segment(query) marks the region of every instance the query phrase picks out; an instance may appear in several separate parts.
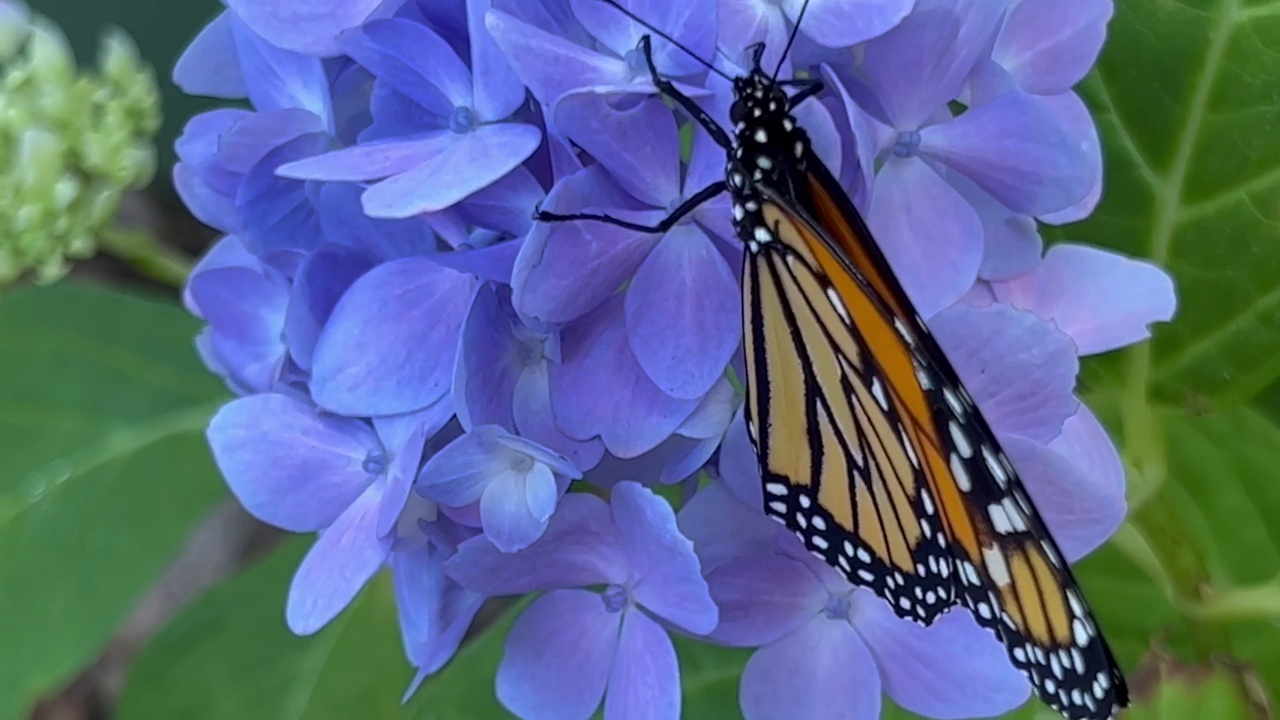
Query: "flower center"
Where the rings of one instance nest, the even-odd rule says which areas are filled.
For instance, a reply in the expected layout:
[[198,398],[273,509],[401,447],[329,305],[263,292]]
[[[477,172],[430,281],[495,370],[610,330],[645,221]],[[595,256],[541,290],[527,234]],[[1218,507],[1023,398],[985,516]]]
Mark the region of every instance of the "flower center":
[[921,142],[921,136],[918,130],[901,131],[897,137],[892,149],[894,155],[901,158],[906,158],[914,156],[918,152]]
[[385,474],[388,468],[389,460],[384,452],[379,450],[372,451],[367,455],[362,464],[362,470],[372,476],[379,477]]
[[519,454],[512,458],[510,465],[511,469],[518,473],[526,473],[530,471],[534,463],[533,459],[527,455]]
[[847,621],[849,618],[852,604],[851,593],[847,593],[839,595],[831,595],[823,611],[828,619]]
[[602,594],[602,599],[608,612],[614,613],[619,612],[626,608],[630,603],[630,599],[628,591],[623,586],[614,584],[607,587]]
[[473,109],[467,106],[457,106],[453,110],[449,120],[449,127],[454,133],[461,134],[465,134],[474,130],[478,123],[477,118]]
[[648,77],[649,73],[647,63],[642,52],[638,48],[634,48],[626,52],[623,59],[625,60],[629,71],[633,76],[639,76]]

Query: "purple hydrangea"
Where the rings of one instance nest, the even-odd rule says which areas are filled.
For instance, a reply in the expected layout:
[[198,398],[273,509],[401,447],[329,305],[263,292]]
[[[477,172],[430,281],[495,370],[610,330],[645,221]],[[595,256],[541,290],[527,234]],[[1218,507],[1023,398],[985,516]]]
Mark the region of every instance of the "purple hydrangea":
[[[636,42],[649,31],[599,0],[486,0],[301,3],[297,0],[235,1],[194,40],[174,72],[185,91],[249,104],[193,117],[179,142],[174,182],[194,215],[225,234],[191,275],[183,300],[207,324],[195,344],[206,363],[239,396],[214,416],[207,437],[230,488],[252,514],[282,529],[318,536],[292,581],[285,617],[295,633],[314,633],[340,613],[376,572],[391,573],[407,660],[418,671],[409,692],[448,664],[489,596],[534,595],[511,629],[495,682],[498,699],[520,718],[652,718],[679,717],[682,685],[670,633],[755,649],[741,678],[740,705],[747,718],[877,716],[883,698],[935,718],[998,714],[1025,701],[1029,689],[996,640],[959,608],[925,628],[897,619],[887,605],[804,553],[793,537],[764,520],[758,467],[744,428],[739,273],[743,255],[723,198],[710,201],[662,235],[591,223],[533,224],[532,211],[597,212],[650,224],[722,176],[723,151],[657,96]],[[888,259],[998,436],[1067,555],[1076,560],[1104,542],[1125,517],[1124,470],[1112,441],[1076,393],[1079,358],[1141,341],[1176,308],[1171,280],[1159,267],[1077,243],[1044,248],[1037,227],[1085,218],[1101,194],[1101,151],[1090,113],[1072,89],[1095,62],[1112,10],[1112,0],[811,0],[784,69],[823,78],[828,90],[797,110],[817,151],[865,215]],[[767,62],[777,63],[804,3],[629,0],[622,4],[726,73],[740,73],[750,44],[765,42]],[[654,42],[657,69],[726,126],[729,85],[671,42]]]

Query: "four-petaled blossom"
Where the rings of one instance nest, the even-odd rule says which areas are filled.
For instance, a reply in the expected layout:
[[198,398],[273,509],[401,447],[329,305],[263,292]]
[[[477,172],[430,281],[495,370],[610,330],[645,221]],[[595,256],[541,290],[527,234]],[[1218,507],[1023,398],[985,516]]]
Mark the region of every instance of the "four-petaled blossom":
[[[622,481],[612,489],[610,503],[587,493],[566,496],[542,538],[524,551],[505,554],[483,539],[467,541],[446,564],[451,575],[467,588],[492,596],[544,591],[522,614],[512,629],[497,677],[498,698],[511,710],[523,718],[589,718],[604,698],[606,718],[679,717],[680,677],[674,646],[662,622],[696,634],[706,634],[717,626],[718,610],[710,595],[691,542],[677,528],[675,515],[667,502],[636,482]],[[602,593],[585,588],[603,586]]]

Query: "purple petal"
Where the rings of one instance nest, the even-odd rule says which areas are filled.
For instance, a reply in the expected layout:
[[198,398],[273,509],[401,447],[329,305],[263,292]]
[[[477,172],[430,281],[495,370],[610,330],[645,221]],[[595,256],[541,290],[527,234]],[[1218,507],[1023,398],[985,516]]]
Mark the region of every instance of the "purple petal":
[[707,236],[694,226],[682,225],[668,232],[641,265],[626,293],[625,308],[627,334],[637,362],[662,392],[680,399],[701,399],[722,376],[741,339],[741,294],[734,274]]
[[928,628],[897,617],[886,604],[866,590],[859,590],[856,597],[855,626],[869,647],[879,667],[886,694],[905,709],[931,718],[946,719],[996,716],[1015,708],[1027,700],[1031,689],[1022,674],[1009,663],[1005,648],[990,632],[979,627],[967,610],[956,610],[942,615]]
[[481,519],[485,534],[499,550],[510,553],[524,549],[537,540],[544,532],[559,496],[555,479],[550,469],[536,463],[528,473],[504,472],[492,478],[485,489],[480,501]]
[[286,609],[286,619],[289,627],[295,634],[309,635],[322,628],[347,606],[382,565],[390,550],[391,539],[379,539],[375,526],[381,493],[379,488],[371,487],[327,529],[322,533],[301,563],[290,586]]
[[768,520],[760,510],[745,505],[731,493],[724,482],[714,482],[700,490],[681,508],[677,520],[681,532],[694,543],[695,552],[699,557],[704,575],[709,575],[716,568],[728,561],[745,556],[772,552],[775,547],[776,524]]
[[505,654],[497,670],[496,691],[499,699],[508,710],[527,720],[553,720],[589,717],[600,704],[612,669],[619,639],[620,614],[608,612],[599,594],[578,590],[554,590],[534,601],[515,622],[507,639]]
[[432,130],[411,139],[373,142],[344,148],[283,164],[276,169],[276,175],[288,178],[340,182],[362,182],[376,180],[411,171],[426,162],[443,154],[449,146],[456,142],[457,135],[447,130]]
[[[668,462],[661,471],[657,481],[661,484],[668,485],[691,478],[703,468],[714,454],[720,443],[720,438],[711,438],[702,440],[686,440],[690,444],[688,448],[676,454],[676,458]],[[669,442],[685,440],[683,436],[676,436],[670,437]]]
[[417,549],[394,552],[389,559],[403,641],[410,663],[418,669],[417,676],[406,693],[406,698],[413,693],[424,678],[440,669],[455,653],[484,599],[478,594],[465,590],[446,577],[443,571],[444,553],[430,545],[424,545]]
[[311,369],[312,355],[322,329],[338,301],[354,281],[374,266],[374,260],[360,250],[326,243],[319,247],[305,259],[301,267],[295,275],[284,324],[284,334],[289,346],[291,359],[304,371]]
[[248,96],[245,80],[237,54],[231,28],[231,14],[224,11],[202,29],[186,48],[175,64],[172,76],[174,82],[185,94],[223,99],[240,99]]
[[491,7],[493,0],[467,0],[467,25],[471,56],[470,66],[474,79],[474,108],[481,119],[493,121],[501,120],[516,112],[526,99],[526,90],[509,61],[485,26],[487,13]]
[[978,214],[983,226],[984,252],[978,275],[985,280],[999,280],[1013,278],[1028,272],[1038,265],[1041,259],[1043,243],[1034,218],[1012,212],[966,178],[954,173],[949,179],[950,184],[966,199]]
[[681,679],[677,657],[670,637],[664,629],[642,612],[632,610],[625,613],[622,624],[604,706],[604,715],[612,720],[659,720],[679,718],[681,703]]
[[513,402],[513,413],[516,427],[521,435],[568,458],[574,466],[585,471],[596,466],[604,454],[604,444],[598,439],[583,441],[575,440],[567,436],[557,425],[551,408],[548,363],[542,362],[525,369],[517,382]]
[[343,31],[358,26],[379,4],[379,0],[319,0],[302,4],[293,2],[264,2],[260,0],[228,0],[227,5],[257,33],[275,45],[298,52],[319,55],[336,55],[340,51],[335,40]]
[[504,553],[482,536],[464,542],[446,565],[447,572],[464,586],[487,596],[506,595],[557,588],[620,583],[626,581],[628,562],[607,505],[599,497],[580,493],[571,493],[563,498],[539,541],[519,552]]
[[461,326],[471,302],[473,281],[470,277],[442,267],[425,258],[408,258],[383,264],[358,279],[337,304],[317,343],[313,359],[312,393],[318,404],[334,412],[355,416],[397,415],[431,405],[447,392],[451,383]]
[[745,507],[762,512],[764,505],[762,483],[758,458],[752,445],[746,428],[744,409],[740,409],[727,431],[721,448],[719,460],[719,472],[726,486]]
[[344,52],[358,62],[380,81],[434,113],[446,116],[455,106],[470,107],[473,101],[471,73],[446,40],[430,28],[417,22],[398,18],[370,21],[357,29],[343,35],[340,42]]
[[711,388],[701,400],[699,405],[695,410],[680,426],[678,433],[686,437],[701,439],[718,439],[722,437],[731,423],[738,409],[742,404],[742,399],[723,372]]
[[739,694],[744,720],[768,720],[787,717],[861,720],[880,717],[881,685],[876,663],[862,640],[847,623],[817,616],[791,634],[758,650],[748,661],[742,675]]
[[769,525],[768,550],[756,554],[744,555],[722,564],[708,574],[707,579],[713,598],[720,609],[720,623],[710,635],[717,642],[733,646],[758,646],[772,643],[795,631],[819,615],[827,602],[827,593],[822,583],[801,563],[774,550],[774,523],[766,521]]
[[270,524],[295,532],[315,531],[331,525],[374,480],[362,466],[370,455],[382,451],[377,439],[367,425],[358,421],[319,414],[313,409],[285,395],[265,394],[237,399],[222,407],[211,420],[207,434],[214,458],[233,493],[250,513]]
[[970,109],[949,122],[926,128],[922,133],[921,152],[938,160],[969,178],[1013,212],[1034,215],[1060,211],[1078,202],[1088,194],[1094,182],[1088,156],[1078,141],[1069,134],[1041,99],[1022,92],[1010,92]]
[[735,53],[758,43],[764,43],[765,53],[762,58],[762,65],[771,68],[777,65],[789,34],[787,18],[778,3],[754,2],[721,2],[718,6],[718,45],[726,52]]
[[975,281],[982,256],[982,229],[980,220],[971,206],[931,168],[917,158],[901,159],[891,158],[876,177],[868,213],[868,222],[891,266],[922,317],[927,319],[962,296]]
[[[527,234],[533,223],[530,210],[545,198],[546,193],[538,179],[525,166],[521,166],[470,196],[455,208],[466,221],[478,227],[496,230],[520,237]],[[510,284],[510,267],[500,279],[503,284]]]
[[704,634],[716,627],[718,611],[710,595],[691,542],[681,534],[671,507],[666,501],[638,483],[627,481],[616,484],[611,494],[612,514],[630,564],[634,595],[637,602],[655,614],[694,633]]
[[[805,11],[801,31],[821,45],[832,48],[845,48],[875,38],[898,25],[912,9],[916,0],[813,0]],[[793,22],[798,19],[806,0],[783,0],[783,6]]]
[[260,111],[283,109],[303,109],[323,120],[327,130],[332,116],[332,102],[329,92],[329,84],[320,58],[296,52],[268,41],[252,31],[241,21],[241,17],[234,16],[230,24],[251,104]]
[[504,303],[495,287],[486,283],[478,289],[462,329],[459,351],[452,389],[453,394],[459,401],[458,416],[465,428],[488,424],[512,428],[514,420],[512,406],[513,393],[525,365],[521,357],[522,344],[513,331],[509,303]]
[[511,60],[514,69],[536,98],[547,104],[551,104],[570,91],[584,88],[620,86],[631,75],[624,61],[586,48],[571,41],[524,22],[502,11],[492,10],[486,14],[485,24],[495,41]]
[[479,501],[489,483],[510,469],[510,459],[513,455],[497,444],[496,435],[506,432],[497,426],[486,425],[478,427],[456,439],[430,458],[419,473],[418,491],[429,499],[447,506],[463,507]]
[[958,10],[936,3],[913,12],[891,30],[866,44],[863,67],[868,83],[877,96],[890,124],[900,130],[916,129],[949,101],[957,96],[980,48],[966,46],[962,39],[963,19]]
[[1176,296],[1170,275],[1154,265],[1095,248],[1078,245],[1063,244],[1052,247],[1036,270],[1012,281],[992,285],[998,300],[1032,312],[1051,321],[1074,340],[1081,354],[1094,354],[1122,347],[1150,337],[1149,325],[1169,321],[1176,310]]
[[[438,155],[428,158],[418,167],[375,184],[366,191],[362,199],[365,210],[372,217],[401,218],[450,207],[501,178],[523,163],[541,145],[542,133],[536,126],[513,123],[499,123],[480,126],[468,133],[454,136]],[[449,176],[450,182],[437,182],[442,175]]]
[[599,435],[610,452],[621,458],[635,457],[655,447],[670,435],[696,407],[696,401],[671,398],[654,385],[637,362],[628,342],[622,316],[622,299],[616,296],[590,315],[565,328],[562,333],[563,361],[549,368],[552,407],[561,428],[572,437],[584,439]]
[[1042,97],[1045,106],[1058,117],[1060,124],[1089,156],[1089,171],[1093,181],[1091,190],[1081,201],[1061,211],[1041,215],[1039,220],[1052,225],[1060,225],[1082,220],[1091,214],[1099,202],[1103,188],[1102,152],[1097,128],[1091,114],[1081,98],[1075,92],[1067,92],[1059,95]]
[[[1016,436],[1003,436],[1000,441],[1027,486],[1028,491],[1062,551],[1070,561],[1083,557],[1107,540],[1123,522],[1127,511],[1123,473],[1115,470],[1095,476],[1087,475],[1081,471],[1083,463],[1068,455]],[[1094,452],[1105,452],[1102,443],[1110,444],[1100,426],[1083,432],[1102,434],[1091,443]],[[1059,446],[1069,450],[1078,442],[1073,438]]]
[[[520,251],[512,277],[513,304],[521,314],[549,323],[567,322],[576,319],[598,306],[625,282],[657,243],[659,238],[651,234],[640,233],[597,222],[537,223]],[[627,196],[600,166],[592,166],[559,181],[548,195],[546,209],[555,212],[577,212],[586,208],[597,209],[623,207]]]
[[384,489],[375,530],[380,538],[392,532],[406,504],[416,477],[427,437],[435,433],[440,428],[421,425],[402,443],[387,443],[387,447],[393,450],[395,455],[384,482]]
[[1058,435],[1065,420],[1077,411],[1079,404],[1072,394],[1079,365],[1074,346],[1069,337],[1036,315],[1001,305],[981,309],[963,305],[957,305],[942,312],[930,322],[931,329],[991,427],[998,433],[1012,433],[1046,442]]
[[[680,144],[675,120],[670,108],[658,97],[648,98],[625,110],[614,108],[613,97],[590,92],[566,95],[556,106],[554,121],[557,129],[589,153],[606,169],[618,184],[634,197],[650,206],[665,208],[680,197]],[[606,13],[626,18],[614,8],[599,5]]]
[[1040,95],[1053,95],[1067,91],[1085,76],[1096,60],[1106,35],[1106,25],[1114,10],[1112,0],[1085,0],[1068,7],[1054,0],[1021,0],[1010,11],[993,50],[993,57],[1014,75],[1025,90]]
[[713,56],[716,37],[714,22],[704,22],[705,18],[714,17],[716,0],[691,0],[687,2],[673,3],[662,0],[633,0],[627,4],[628,9],[650,25],[675,38],[688,50],[677,48],[640,24],[631,20],[621,13],[600,3],[588,1],[572,3],[575,15],[600,43],[622,57],[635,49],[643,35],[651,34],[655,64],[664,77],[691,75],[700,72],[703,67],[689,55],[704,58]]

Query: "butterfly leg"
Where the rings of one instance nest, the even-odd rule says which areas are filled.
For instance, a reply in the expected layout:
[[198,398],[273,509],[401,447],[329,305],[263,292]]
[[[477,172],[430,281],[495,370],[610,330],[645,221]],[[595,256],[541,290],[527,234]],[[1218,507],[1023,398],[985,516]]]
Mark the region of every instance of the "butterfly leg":
[[669,98],[677,104],[699,124],[712,138],[718,145],[727,150],[732,149],[733,145],[729,135],[699,106],[692,99],[685,95],[668,80],[662,78],[657,69],[652,56],[652,50],[650,36],[646,35],[640,39],[640,47],[650,72],[651,80],[660,93]]
[[786,82],[785,84],[798,86],[802,88],[794,95],[789,98],[788,103],[788,111],[793,110],[801,103],[811,97],[821,92],[824,88],[823,84],[820,80],[800,79]]
[[604,214],[590,213],[561,214],[544,211],[539,207],[535,212],[534,219],[540,222],[562,222],[580,220],[596,221],[639,232],[659,234],[664,233],[673,227],[683,218],[707,201],[715,197],[726,190],[726,183],[721,180],[702,189],[682,203],[658,223],[653,225],[634,223]]

